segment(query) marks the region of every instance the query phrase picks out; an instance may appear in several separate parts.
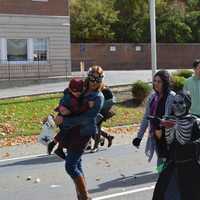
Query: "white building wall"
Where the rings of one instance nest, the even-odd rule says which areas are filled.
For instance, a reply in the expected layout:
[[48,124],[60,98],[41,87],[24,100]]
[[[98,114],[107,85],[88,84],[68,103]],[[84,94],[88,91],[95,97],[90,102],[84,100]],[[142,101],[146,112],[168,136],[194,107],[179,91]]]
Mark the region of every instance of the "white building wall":
[[[51,76],[58,75],[60,70],[60,75],[63,75],[63,70],[69,74],[71,73],[71,55],[70,50],[71,52],[70,39],[70,21],[69,16],[46,16],[24,15],[16,15],[0,14],[0,34],[1,42],[1,46],[5,44],[5,39],[26,39],[30,41],[32,37],[33,38],[48,38],[48,61],[49,63],[48,70],[46,70]],[[5,58],[5,52],[1,54],[1,58]],[[29,52],[29,59],[33,57],[31,56]],[[0,74],[1,72],[1,65],[0,67]]]

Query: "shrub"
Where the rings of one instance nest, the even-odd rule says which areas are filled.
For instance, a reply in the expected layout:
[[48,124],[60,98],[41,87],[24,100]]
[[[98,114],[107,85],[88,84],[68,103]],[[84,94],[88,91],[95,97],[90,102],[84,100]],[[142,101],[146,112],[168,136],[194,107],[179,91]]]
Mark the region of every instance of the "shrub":
[[186,80],[187,79],[182,76],[173,75],[171,81],[171,87],[173,91],[177,92],[183,89],[184,84]]
[[151,90],[151,86],[147,83],[140,80],[138,82],[137,80],[134,84],[133,82],[132,88],[132,92],[133,98],[138,102],[136,103],[141,104],[148,95],[149,94]]
[[186,78],[186,79],[192,76],[193,72],[191,70],[185,69],[181,69],[183,70],[178,70],[172,74],[174,75],[172,76],[177,76]]

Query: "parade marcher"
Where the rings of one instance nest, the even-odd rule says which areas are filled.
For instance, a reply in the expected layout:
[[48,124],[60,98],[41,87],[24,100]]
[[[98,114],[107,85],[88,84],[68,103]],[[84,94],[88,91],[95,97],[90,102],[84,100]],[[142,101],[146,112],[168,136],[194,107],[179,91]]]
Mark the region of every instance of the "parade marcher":
[[184,87],[184,90],[190,94],[192,103],[190,112],[195,115],[200,116],[200,108],[199,104],[200,100],[200,60],[198,59],[194,61],[193,64],[194,75],[186,80]]
[[95,135],[94,140],[94,145],[91,151],[93,153],[99,150],[99,145],[100,143],[102,147],[103,146],[105,142],[104,140],[107,139],[108,143],[107,147],[111,147],[114,136],[111,135],[103,130],[102,129],[102,123],[108,119],[109,119],[115,115],[115,114],[112,110],[112,106],[113,106],[115,102],[113,94],[111,90],[108,86],[103,86],[102,90],[100,91],[103,93],[104,97],[104,102],[103,107],[101,110],[97,120],[98,134]]
[[160,133],[159,133],[161,128],[159,125],[156,120],[149,120],[149,116],[153,116],[155,117],[162,118],[163,116],[167,116],[172,114],[172,103],[174,99],[175,94],[174,92],[170,90],[170,76],[168,72],[164,70],[160,70],[154,75],[153,80],[153,87],[154,91],[153,93],[149,95],[146,106],[145,112],[138,132],[136,138],[133,139],[132,144],[137,147],[139,147],[142,139],[147,128],[149,128],[149,131],[147,140],[146,144],[145,153],[147,156],[150,162],[152,158],[155,151],[156,151],[158,157],[158,161],[157,165],[159,166],[161,163],[165,153],[165,143],[164,139],[160,137]]
[[[64,144],[67,149],[67,154],[65,158],[65,167],[66,171],[72,179],[75,185],[77,193],[78,200],[88,200],[92,198],[90,198],[86,187],[85,178],[82,167],[82,156],[87,145],[91,137],[95,135],[97,132],[96,118],[101,109],[103,105],[104,99],[103,95],[101,91],[102,83],[104,75],[102,68],[98,66],[94,66],[89,69],[87,80],[87,90],[84,95],[84,100],[86,101],[93,99],[95,105],[87,111],[82,113],[77,116],[73,116],[66,118],[64,118],[63,127],[66,131],[68,135],[67,139],[63,141]],[[84,131],[80,131],[80,127],[83,126],[86,120],[88,124],[88,119],[90,124]]]
[[153,200],[200,200],[200,188],[199,190],[200,183],[200,119],[188,113],[191,105],[191,99],[189,95],[185,93],[178,93],[175,97],[173,104],[173,110],[175,117],[175,124],[170,127],[166,127],[165,133],[165,137],[167,145],[168,153],[167,160],[165,166],[163,170],[160,174],[154,192],[153,196]]
[[[62,124],[64,117],[68,117],[80,114],[80,113],[84,112],[90,108],[94,107],[94,101],[93,101],[89,99],[88,102],[82,103],[81,100],[81,96],[83,92],[84,84],[83,80],[74,78],[69,83],[69,87],[64,90],[64,95],[60,100],[59,105],[55,108],[57,109],[54,110],[58,112],[58,116],[55,117],[54,120],[58,126],[59,126],[60,130],[56,136],[55,135],[54,140],[49,143],[47,148],[48,152],[49,156],[50,155],[53,149],[58,142],[59,144],[57,148],[54,152],[55,154],[64,159],[65,159],[65,154],[63,151],[62,142],[64,135],[66,140],[67,135],[66,130],[64,134],[63,128],[63,124]],[[83,132],[85,127],[86,129],[87,127],[87,122],[85,126],[82,130]],[[59,123],[57,123],[57,118],[59,118]]]
[[[79,113],[80,111],[80,95],[82,94],[83,90],[84,83],[83,80],[74,78],[75,79],[70,80],[69,85],[69,87],[64,90],[63,95],[64,93],[63,97],[61,97],[59,104],[55,109],[56,112],[58,112],[58,116],[61,117],[66,117],[71,115],[75,115]],[[64,159],[65,157],[65,153],[63,152],[63,148],[60,142],[62,139],[62,135],[65,133],[62,133],[62,123],[58,125],[60,129],[60,130],[54,138],[54,140],[49,143],[47,147],[48,154],[50,155],[53,149],[56,145],[58,143],[59,143],[58,147],[57,148],[54,152],[55,154]],[[56,121],[56,116],[54,120]]]

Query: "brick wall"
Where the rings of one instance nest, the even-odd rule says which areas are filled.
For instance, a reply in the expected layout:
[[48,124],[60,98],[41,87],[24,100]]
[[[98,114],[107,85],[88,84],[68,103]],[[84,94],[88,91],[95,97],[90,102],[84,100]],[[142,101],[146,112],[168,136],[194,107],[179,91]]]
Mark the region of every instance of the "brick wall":
[[23,14],[28,15],[26,14],[35,15],[41,15],[60,16],[68,16],[68,0],[48,0],[47,2],[43,2],[28,0],[0,0],[0,14]]
[[[79,70],[80,61],[85,60],[86,65],[86,69],[93,64],[97,64],[102,66],[106,70],[124,70],[147,69],[151,69],[151,57],[150,44],[141,44],[127,43],[123,44],[115,43],[94,43],[78,44],[71,44],[72,66],[72,71]],[[158,68],[165,68],[169,69],[182,68],[190,68],[192,63],[195,58],[200,58],[200,44],[157,44],[157,63]]]

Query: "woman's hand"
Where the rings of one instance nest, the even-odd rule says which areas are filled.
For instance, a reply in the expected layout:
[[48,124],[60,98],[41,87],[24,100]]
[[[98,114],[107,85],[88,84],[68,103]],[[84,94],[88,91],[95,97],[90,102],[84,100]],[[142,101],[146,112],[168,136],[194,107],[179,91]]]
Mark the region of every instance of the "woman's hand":
[[162,134],[161,130],[155,130],[155,136],[159,141],[161,139],[162,135]]
[[63,123],[63,117],[58,115],[54,118],[54,121],[57,126]]
[[139,138],[134,138],[132,142],[132,145],[138,148],[139,148],[141,141],[141,139]]
[[64,106],[59,106],[59,112],[63,115],[70,115],[71,113],[71,111]]
[[176,123],[176,121],[167,119],[168,120],[162,119],[160,125],[166,128],[170,128],[174,127],[174,126]]

